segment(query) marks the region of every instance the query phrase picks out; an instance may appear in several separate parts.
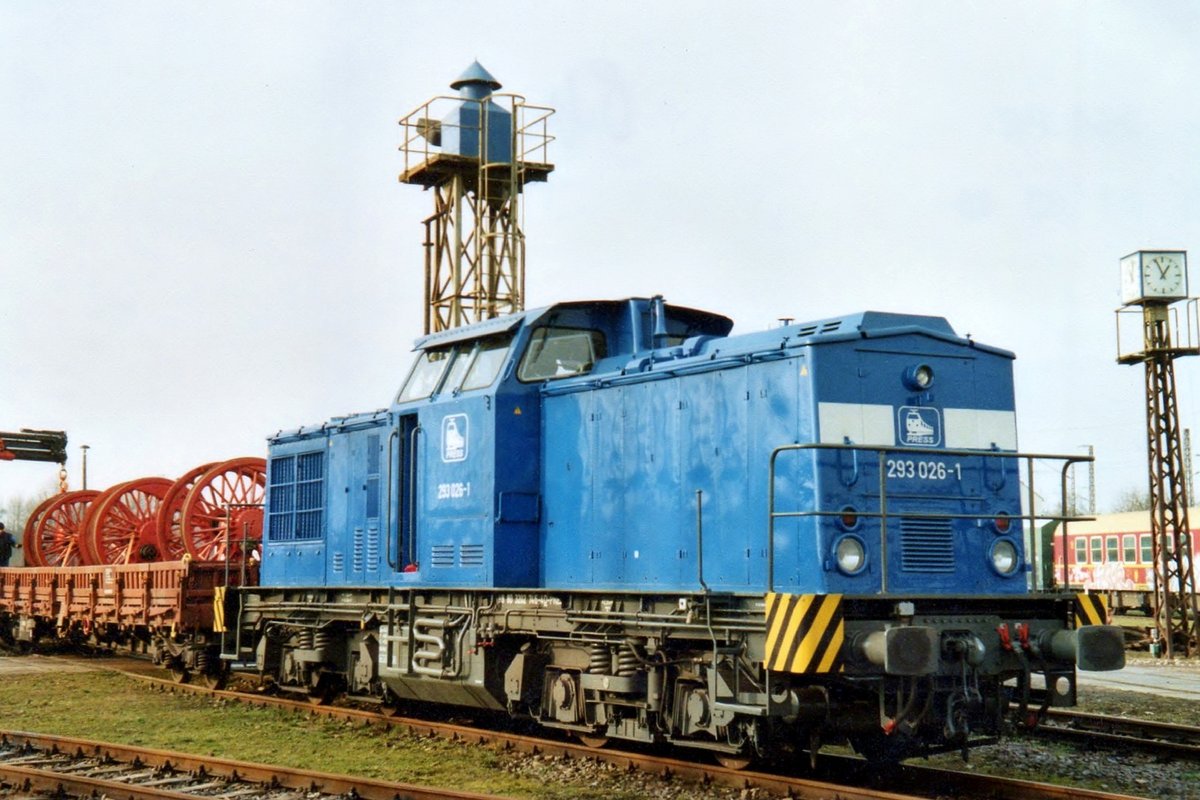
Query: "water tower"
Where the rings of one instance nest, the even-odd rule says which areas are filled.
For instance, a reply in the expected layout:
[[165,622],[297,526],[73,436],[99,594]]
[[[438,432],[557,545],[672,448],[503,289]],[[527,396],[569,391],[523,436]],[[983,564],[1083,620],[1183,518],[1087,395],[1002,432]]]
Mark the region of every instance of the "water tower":
[[476,61],[449,86],[459,92],[458,96],[435,96],[402,118],[404,166],[399,181],[432,190],[434,212],[425,219],[425,333],[432,333],[524,309],[525,252],[519,201],[527,182],[546,181],[553,168],[547,156],[551,137],[547,122],[554,109],[528,104],[521,95],[496,93],[502,85]]

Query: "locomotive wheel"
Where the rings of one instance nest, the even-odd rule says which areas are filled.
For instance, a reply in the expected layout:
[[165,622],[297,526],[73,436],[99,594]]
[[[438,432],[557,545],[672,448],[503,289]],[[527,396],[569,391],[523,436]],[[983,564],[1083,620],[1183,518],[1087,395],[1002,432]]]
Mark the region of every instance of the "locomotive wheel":
[[167,667],[173,681],[180,684],[185,684],[190,681],[191,673],[180,663],[177,660]]
[[219,690],[224,688],[229,674],[222,664],[205,671],[201,676],[201,681],[206,688],[213,690]]
[[164,560],[174,561],[182,559],[186,551],[182,535],[182,509],[188,494],[202,475],[215,466],[219,462],[210,462],[194,468],[186,473],[175,481],[164,497],[158,511],[157,528],[157,541]]
[[575,735],[583,745],[591,749],[601,749],[605,747],[609,744],[609,737],[602,735],[593,735],[578,733]]
[[96,497],[88,511],[83,537],[83,551],[91,565],[144,563],[159,560],[157,528],[157,513],[163,498],[173,482],[164,478],[142,478],[113,487]]
[[747,755],[727,754],[715,754],[715,759],[719,765],[729,770],[740,771],[746,769],[753,762],[753,758]]
[[385,689],[383,698],[380,703],[379,710],[380,714],[390,718],[398,716],[401,710],[401,699],[389,689]]
[[217,464],[199,477],[187,495],[181,510],[181,535],[186,552],[196,561],[218,561],[241,558],[253,545],[243,543],[261,541],[263,528],[262,504],[265,496],[266,462],[260,458],[239,458]]
[[317,706],[329,705],[337,694],[335,684],[323,674],[315,686],[311,686],[307,691],[306,698],[309,704]]
[[27,565],[42,567],[75,566],[83,563],[79,547],[79,535],[90,503],[100,493],[95,491],[77,491],[54,496],[43,502],[28,519],[23,536]]

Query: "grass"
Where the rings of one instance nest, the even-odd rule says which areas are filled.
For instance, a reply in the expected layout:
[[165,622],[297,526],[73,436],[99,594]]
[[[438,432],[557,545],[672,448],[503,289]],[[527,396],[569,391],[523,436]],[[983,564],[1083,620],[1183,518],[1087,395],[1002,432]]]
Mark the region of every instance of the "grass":
[[[9,674],[0,681],[0,727],[99,740],[424,785],[443,786],[481,793],[546,800],[602,800],[633,800],[645,795],[617,782],[593,784],[594,775],[572,782],[561,763],[534,764],[531,769],[517,769],[518,760],[535,758],[527,755],[502,753],[489,748],[307,716],[300,716],[278,709],[254,707],[187,694],[163,694],[122,675],[101,670],[83,673]],[[1200,703],[1162,698],[1153,695],[1080,687],[1080,709],[1097,713],[1119,714],[1191,724],[1200,716]],[[971,757],[975,769],[1013,775],[1014,765],[1000,757],[995,764],[985,748]],[[931,762],[949,767],[962,767],[955,756],[942,756]],[[1053,778],[1031,765],[1027,777],[1049,781]]]
[[620,792],[544,782],[510,773],[505,766],[519,755],[505,755],[491,749],[385,729],[372,728],[315,717],[302,717],[282,710],[247,706],[188,694],[174,695],[153,691],[127,677],[104,671],[81,673],[8,674],[0,683],[0,726],[6,729],[97,739],[103,741],[425,785],[451,787],[465,791],[547,800],[621,797]]

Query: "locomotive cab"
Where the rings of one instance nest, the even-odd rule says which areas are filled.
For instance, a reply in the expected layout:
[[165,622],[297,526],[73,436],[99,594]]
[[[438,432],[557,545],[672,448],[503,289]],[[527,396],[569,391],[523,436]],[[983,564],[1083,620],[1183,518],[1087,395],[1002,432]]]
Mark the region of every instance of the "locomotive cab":
[[416,342],[416,358],[390,409],[340,418],[273,436],[268,471],[266,550],[281,557],[266,559],[264,583],[283,586],[376,584],[493,587],[533,587],[543,584],[543,544],[539,541],[544,503],[540,454],[543,448],[542,392],[559,381],[620,374],[654,349],[726,335],[733,323],[721,315],[670,306],[657,299],[565,303],[426,336]]

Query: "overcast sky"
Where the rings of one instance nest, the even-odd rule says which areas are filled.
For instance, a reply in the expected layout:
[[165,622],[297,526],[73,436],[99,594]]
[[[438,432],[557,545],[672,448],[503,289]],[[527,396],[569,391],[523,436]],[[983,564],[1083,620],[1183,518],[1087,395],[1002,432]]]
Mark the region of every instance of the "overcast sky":
[[[670,302],[725,312],[746,333],[785,316],[806,320],[868,309],[943,315],[961,333],[1015,351],[1020,445],[1029,452],[1076,452],[1096,446],[1100,507],[1146,482],[1142,368],[1115,364],[1119,257],[1139,248],[1191,248],[1200,260],[1200,6],[1194,3],[1100,2],[473,3],[9,2],[0,5],[0,429],[61,428],[69,432],[71,484],[79,488],[79,444],[90,444],[89,485],[94,489],[148,474],[174,477],[205,461],[265,453],[265,438],[277,430],[387,405],[405,371],[422,323],[422,220],[433,208],[429,194],[399,183],[399,117],[439,93],[476,57],[510,90],[555,108],[552,177],[526,194],[529,304],[662,293]],[[50,485],[54,465],[0,462],[0,501]],[[1200,436],[1200,358],[1178,363],[1182,420]]]

